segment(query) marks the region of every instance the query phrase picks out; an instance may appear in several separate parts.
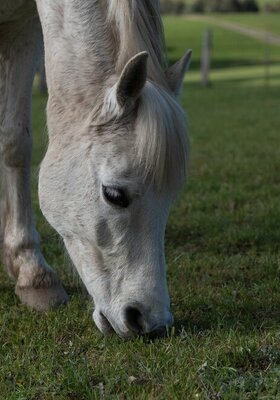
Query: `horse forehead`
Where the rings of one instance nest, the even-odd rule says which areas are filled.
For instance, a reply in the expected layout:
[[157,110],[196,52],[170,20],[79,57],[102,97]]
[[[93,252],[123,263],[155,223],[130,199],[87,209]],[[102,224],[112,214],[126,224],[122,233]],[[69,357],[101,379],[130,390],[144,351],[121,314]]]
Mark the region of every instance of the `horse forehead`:
[[133,162],[132,157],[129,153],[129,148],[125,149],[117,146],[113,146],[111,150],[107,151],[103,154],[101,154],[100,166],[100,170],[103,175],[114,172],[114,174],[119,175],[130,176],[133,172]]

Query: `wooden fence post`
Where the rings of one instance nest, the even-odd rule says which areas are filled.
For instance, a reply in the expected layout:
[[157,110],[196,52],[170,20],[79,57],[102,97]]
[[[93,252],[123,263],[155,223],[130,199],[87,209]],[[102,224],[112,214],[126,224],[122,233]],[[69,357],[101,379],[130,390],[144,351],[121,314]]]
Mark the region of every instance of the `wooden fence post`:
[[210,78],[209,78],[211,62],[212,44],[212,32],[209,28],[204,32],[203,39],[202,47],[201,62],[201,84],[204,88],[205,87],[209,86],[210,82]]
[[264,57],[265,75],[265,83],[268,87],[270,84],[270,37],[268,32],[265,33],[264,48]]

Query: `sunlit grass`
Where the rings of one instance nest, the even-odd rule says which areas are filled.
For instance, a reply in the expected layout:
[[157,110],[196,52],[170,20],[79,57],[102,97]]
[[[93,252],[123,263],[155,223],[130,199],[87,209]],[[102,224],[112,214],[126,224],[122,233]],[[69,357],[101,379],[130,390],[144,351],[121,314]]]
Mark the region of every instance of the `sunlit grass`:
[[[230,82],[236,84],[241,87],[244,86],[254,86],[265,87],[270,86],[275,87],[280,85],[280,65],[273,65],[269,66],[265,65],[261,66],[239,67],[228,68],[220,70],[220,69],[212,69],[209,75],[211,84],[213,85],[217,84],[228,83]],[[200,71],[190,71],[185,78],[185,85],[188,85],[188,83],[195,83],[199,84],[201,80],[201,76]]]
[[263,14],[263,13],[241,13],[237,14],[233,14],[227,15],[228,14],[219,15],[215,14],[215,18],[219,20],[232,22],[248,27],[259,29],[265,32],[280,35],[280,13]]

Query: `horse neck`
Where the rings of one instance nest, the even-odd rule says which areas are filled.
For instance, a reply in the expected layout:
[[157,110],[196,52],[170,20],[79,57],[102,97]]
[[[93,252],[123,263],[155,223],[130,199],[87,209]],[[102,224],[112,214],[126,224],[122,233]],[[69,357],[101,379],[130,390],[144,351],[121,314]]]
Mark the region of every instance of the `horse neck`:
[[114,59],[115,55],[110,31],[106,29],[106,10],[99,0],[68,0],[64,1],[58,0],[36,0],[43,30],[45,47],[46,69],[50,100],[57,104],[50,108],[53,113],[57,107],[59,113],[68,112],[74,118],[76,109],[78,109],[77,113],[81,119],[92,109],[106,79],[113,74]]

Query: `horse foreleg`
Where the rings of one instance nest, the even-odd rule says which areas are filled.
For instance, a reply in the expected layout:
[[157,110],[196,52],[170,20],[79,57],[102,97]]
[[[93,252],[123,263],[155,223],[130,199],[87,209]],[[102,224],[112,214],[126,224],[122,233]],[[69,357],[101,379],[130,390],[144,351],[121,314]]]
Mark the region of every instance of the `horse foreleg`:
[[16,280],[16,293],[22,302],[37,310],[45,310],[63,303],[67,300],[67,296],[54,271],[49,267],[41,253],[39,245],[39,236],[35,229],[31,206],[31,189],[30,176],[31,148],[32,144],[30,120],[30,104],[32,85],[37,60],[41,50],[41,35],[39,21],[35,18],[23,24],[18,24],[15,30],[2,36],[0,44],[0,152],[2,183],[1,215],[0,220],[1,226],[3,261],[8,274]]

